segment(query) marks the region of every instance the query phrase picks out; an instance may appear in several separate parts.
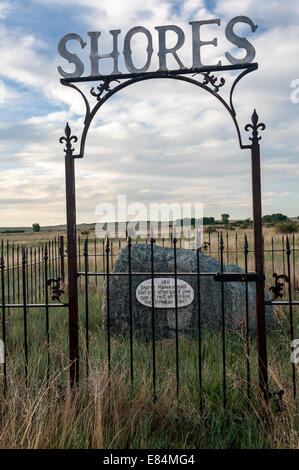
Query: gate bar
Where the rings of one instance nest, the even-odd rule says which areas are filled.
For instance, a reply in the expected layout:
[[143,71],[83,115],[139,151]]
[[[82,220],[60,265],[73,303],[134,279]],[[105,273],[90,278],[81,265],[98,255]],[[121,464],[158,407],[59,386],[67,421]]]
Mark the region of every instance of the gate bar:
[[202,73],[215,72],[219,71],[221,72],[235,70],[244,70],[248,69],[255,70],[258,68],[258,64],[254,62],[254,63],[237,64],[225,65],[217,65],[198,67],[186,68],[188,69],[166,70],[168,71],[161,70],[150,72],[127,73],[123,73],[107,75],[86,76],[63,78],[59,80],[61,84],[96,81],[103,80],[107,80],[131,79],[136,77],[137,74],[139,78],[140,77],[149,76],[149,77],[156,76],[161,76],[161,78],[177,75],[195,74]]
[[60,138],[60,143],[66,142],[65,155],[65,173],[66,195],[67,229],[67,246],[68,268],[69,322],[69,343],[70,365],[70,383],[71,387],[79,383],[79,345],[78,322],[78,296],[77,273],[77,256],[76,233],[76,210],[75,187],[75,174],[72,141],[77,142],[77,137],[71,135],[71,130],[67,122],[65,129],[65,136]]
[[[264,271],[263,237],[262,232],[262,210],[261,187],[260,156],[260,149],[259,140],[262,138],[258,136],[258,129],[264,130],[266,126],[262,123],[258,123],[258,116],[255,109],[252,118],[252,124],[246,125],[245,130],[252,129],[252,137],[249,138],[252,142],[251,149],[252,192],[253,213],[254,248],[255,258],[255,270],[257,275],[264,276]],[[266,339],[265,304],[264,295],[265,281],[256,281],[256,309],[257,331],[258,351],[259,385],[267,403],[269,397],[268,392],[267,350]]]

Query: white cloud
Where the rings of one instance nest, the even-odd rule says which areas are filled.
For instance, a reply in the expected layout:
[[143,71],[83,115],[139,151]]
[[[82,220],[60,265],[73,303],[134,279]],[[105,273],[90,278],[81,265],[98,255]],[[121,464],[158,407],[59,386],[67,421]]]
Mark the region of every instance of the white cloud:
[[10,12],[14,7],[14,2],[10,1],[12,2],[5,1],[1,1],[0,4],[0,19],[4,19],[8,16]]
[[[128,87],[104,105],[89,132],[84,160],[77,160],[78,222],[95,220],[94,209],[100,201],[115,202],[119,193],[125,193],[131,201],[189,201],[204,202],[212,216],[231,209],[236,217],[251,217],[250,152],[239,150],[235,130],[229,116],[214,98],[191,85],[170,80],[152,80]],[[264,205],[274,212],[278,204],[285,204],[284,212],[296,211],[294,200],[288,207],[288,193],[298,193],[298,116],[299,107],[289,101],[291,79],[299,77],[299,68],[297,64],[299,37],[297,2],[287,6],[274,0],[267,2],[223,0],[217,4],[213,15],[204,8],[204,1],[184,1],[179,15],[171,7],[173,2],[162,0],[96,1],[72,0],[65,0],[64,6],[71,4],[80,7],[80,16],[86,23],[86,30],[103,30],[103,51],[112,48],[108,30],[122,27],[123,34],[134,25],[140,24],[150,28],[154,33],[154,26],[175,23],[184,28],[187,36],[182,61],[191,64],[190,28],[187,23],[191,19],[222,17],[221,29],[212,25],[204,30],[205,38],[219,37],[219,48],[206,47],[205,59],[214,62],[223,57],[229,45],[223,36],[226,21],[237,14],[246,14],[261,26],[268,26],[250,37],[256,48],[259,70],[246,77],[238,86],[235,103],[242,129],[249,122],[254,106],[267,125],[261,146],[264,198]],[[14,225],[17,219],[20,225],[31,225],[33,218],[43,224],[63,222],[65,217],[64,194],[64,161],[63,146],[58,143],[66,121],[70,122],[73,134],[80,135],[83,124],[83,101],[75,91],[60,85],[56,67],[61,60],[58,56],[53,60],[55,44],[44,44],[42,34],[9,29],[0,25],[0,52],[2,60],[2,77],[26,87],[27,93],[38,94],[59,110],[35,115],[16,124],[0,123],[0,154],[9,154],[9,159],[1,162],[2,172],[0,181],[2,225]],[[35,0],[36,5],[59,8],[59,2],[55,0]],[[20,90],[13,91],[10,84],[10,102],[17,108],[20,97]],[[248,142],[248,135],[242,130],[244,142]]]

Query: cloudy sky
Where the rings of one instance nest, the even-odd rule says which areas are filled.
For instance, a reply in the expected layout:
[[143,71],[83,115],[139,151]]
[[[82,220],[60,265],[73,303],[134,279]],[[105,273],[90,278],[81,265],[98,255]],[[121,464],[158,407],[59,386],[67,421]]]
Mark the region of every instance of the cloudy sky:
[[[232,17],[240,15],[248,15],[259,28],[253,34],[248,25],[240,30],[255,47],[259,69],[243,79],[235,93],[235,104],[242,130],[249,121],[254,107],[267,127],[261,144],[263,200],[263,213],[282,212],[290,216],[299,216],[298,154],[299,150],[299,105],[294,102],[299,96],[291,85],[299,87],[299,0],[242,0],[69,0],[0,0],[0,86],[0,191],[0,226],[29,226],[36,221],[43,225],[65,223],[64,160],[63,146],[58,142],[67,121],[78,138],[82,129],[84,108],[82,100],[76,92],[61,85],[57,65],[70,72],[73,68],[57,54],[57,43],[65,33],[79,33],[87,44],[83,52],[77,43],[71,46],[85,64],[85,76],[90,74],[88,31],[101,31],[100,50],[104,53],[112,50],[110,30],[121,29],[119,40],[121,53],[126,32],[136,25],[146,26],[152,33],[155,48],[150,71],[158,68],[158,50],[156,26],[174,24],[179,26],[185,31],[186,41],[179,55],[186,68],[192,66],[191,31],[188,21],[221,18],[221,25],[205,26],[202,32],[203,40],[218,39],[218,47],[203,47],[203,63],[212,64],[220,60],[226,65],[225,51],[238,55],[233,47],[225,38],[225,26]],[[136,84],[120,92],[102,107],[90,131],[84,159],[76,161],[78,222],[96,222],[95,208],[100,202],[116,203],[118,194],[125,194],[128,202],[180,202],[204,203],[205,216],[219,216],[226,211],[234,218],[251,217],[250,152],[239,148],[235,131],[228,114],[215,99],[196,87],[173,80],[156,80]],[[144,42],[133,43],[136,66],[144,64]],[[103,73],[112,73],[112,60],[105,58],[100,66]],[[227,82],[222,93],[225,98],[232,77],[225,75]],[[248,143],[248,134],[242,131],[243,142]],[[170,60],[167,66],[177,68],[175,63]],[[122,53],[119,64],[124,73]],[[169,35],[169,46],[174,38]]]

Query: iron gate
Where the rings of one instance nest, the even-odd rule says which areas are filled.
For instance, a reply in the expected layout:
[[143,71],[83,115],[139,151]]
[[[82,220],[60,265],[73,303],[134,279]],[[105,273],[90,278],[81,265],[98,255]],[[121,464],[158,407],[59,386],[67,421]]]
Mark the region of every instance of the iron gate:
[[[78,141],[77,137],[72,135],[68,123],[65,128],[65,134],[59,141],[65,145],[66,204],[67,214],[67,269],[64,268],[64,240],[60,238],[60,246],[45,245],[44,252],[32,255],[25,248],[19,249],[16,265],[9,266],[9,255],[5,264],[3,244],[1,251],[1,275],[2,283],[1,294],[2,330],[4,341],[6,336],[6,317],[11,309],[19,309],[23,312],[25,368],[26,384],[28,375],[28,355],[27,314],[29,309],[37,307],[45,308],[45,321],[46,348],[49,349],[49,311],[58,306],[68,308],[69,317],[68,321],[70,380],[71,387],[78,384],[80,363],[85,363],[88,376],[90,312],[89,299],[89,282],[91,278],[106,280],[105,288],[107,293],[107,353],[108,373],[111,369],[111,333],[109,323],[109,281],[118,274],[113,271],[113,260],[116,255],[115,244],[119,244],[119,249],[124,247],[124,241],[106,239],[100,248],[95,238],[92,253],[90,242],[86,239],[82,250],[82,240],[78,240],[76,226],[75,159],[84,157],[85,143],[90,125],[101,106],[116,93],[132,84],[150,79],[165,78],[179,80],[199,87],[214,97],[225,107],[232,119],[236,129],[240,148],[251,152],[253,223],[253,247],[249,247],[246,237],[240,251],[237,247],[238,241],[236,237],[236,263],[238,265],[238,253],[242,253],[244,261],[242,273],[226,273],[224,267],[224,257],[229,258],[228,238],[224,238],[222,233],[218,233],[217,256],[221,263],[220,272],[207,273],[221,286],[221,315],[222,385],[224,406],[226,402],[227,375],[226,366],[226,338],[224,300],[223,294],[226,282],[241,282],[245,284],[245,304],[246,322],[245,329],[247,393],[250,397],[250,382],[251,368],[249,356],[248,297],[248,283],[255,282],[256,298],[257,349],[258,358],[259,388],[267,401],[270,395],[268,387],[267,352],[265,314],[265,304],[289,306],[290,341],[295,339],[293,307],[297,305],[295,285],[296,253],[295,238],[292,247],[288,238],[283,239],[283,274],[275,274],[274,257],[275,250],[272,242],[272,270],[275,282],[271,289],[273,295],[271,300],[264,300],[265,283],[263,235],[262,230],[260,162],[260,139],[259,130],[265,130],[265,125],[259,121],[256,111],[252,114],[251,123],[245,126],[245,131],[251,131],[250,144],[243,145],[233,101],[233,93],[238,82],[247,74],[257,69],[257,64],[244,64],[244,65],[162,72],[114,75],[103,77],[97,77],[99,84],[96,89],[91,87],[91,95],[97,99],[94,108],[90,107],[89,100],[75,84],[77,82],[95,80],[96,77],[62,79],[61,83],[78,91],[84,100],[86,112],[83,131],[80,142],[80,152],[76,154],[72,144]],[[180,387],[177,281],[180,274],[175,263],[174,273],[165,273],[175,279],[175,362],[177,395]],[[83,281],[84,292],[85,332],[85,361],[80,360],[79,347],[79,321],[78,290]],[[216,73],[228,70],[242,70],[231,86],[228,103],[220,96],[219,91],[225,84],[224,78],[216,76]],[[156,359],[155,308],[152,300],[151,314],[152,322],[151,354],[153,393],[156,398]],[[207,274],[200,271],[200,256],[201,250],[212,256],[210,234],[202,249],[196,249],[197,263],[194,271],[186,274],[195,276],[198,293],[200,293],[201,277]],[[130,319],[129,332],[129,350],[130,374],[132,385],[134,380],[134,329],[131,300],[129,300]],[[32,282],[32,272],[40,267],[41,259],[44,266],[42,274],[39,270],[39,290],[43,286],[43,300],[39,302],[40,295],[34,296],[34,285],[31,290],[33,296],[28,303],[28,283]],[[203,387],[202,360],[202,334],[199,304],[198,309],[198,375],[200,391]],[[152,294],[154,294],[154,278],[158,276],[155,268],[154,247],[158,244],[164,245],[165,240],[156,240],[152,237],[146,241],[151,248],[151,269],[146,273],[152,281]],[[132,280],[137,274],[132,270],[131,261],[132,240],[129,238],[125,243],[128,248],[128,271],[122,274],[129,277],[129,299],[132,299]],[[62,302],[60,283],[66,272],[68,291],[68,302]],[[9,274],[21,276],[13,293],[7,292],[10,287]],[[296,397],[296,374],[295,363],[292,363],[292,383],[294,399]],[[171,241],[175,261],[181,241],[175,237]],[[252,273],[248,268],[248,257],[251,253],[254,257],[254,264]],[[48,271],[49,254],[53,263],[59,262],[55,272],[55,263],[52,273]],[[284,287],[285,281],[288,293],[287,300],[280,300]],[[6,387],[6,363],[4,363],[4,390]],[[91,259],[94,259],[95,271],[89,269]],[[97,260],[101,257],[103,263],[102,268],[98,268]],[[54,303],[49,302],[50,287]],[[31,282],[28,272],[28,265],[31,269]],[[13,261],[15,263],[15,252],[13,248]],[[189,74],[197,75],[191,78]],[[293,258],[293,273],[291,266]],[[291,283],[293,274],[293,289]]]
[[[96,114],[103,104],[113,95],[132,84],[149,79],[165,78],[179,80],[192,84],[206,91],[220,101],[230,115],[236,128],[240,148],[251,150],[252,186],[253,218],[254,226],[255,270],[257,276],[255,280],[256,290],[256,306],[260,388],[267,398],[268,392],[267,357],[264,290],[264,282],[262,278],[264,272],[263,265],[262,213],[261,196],[260,157],[259,130],[264,130],[266,125],[258,122],[258,116],[255,110],[252,116],[251,124],[246,125],[245,130],[251,132],[251,145],[243,145],[233,101],[233,93],[238,82],[247,74],[257,69],[258,65],[254,63],[214,67],[208,67],[204,69],[189,69],[174,71],[132,74],[125,74],[111,75],[107,77],[99,77],[99,84],[96,89],[92,87],[90,91],[97,101],[92,110],[86,95],[73,83],[84,81],[94,81],[96,77],[61,79],[61,83],[78,91],[84,100],[86,112],[83,130],[80,143],[80,153],[76,154],[71,142],[77,142],[77,137],[71,135],[71,130],[68,124],[65,129],[65,136],[59,140],[66,143],[65,153],[66,175],[67,222],[68,238],[68,271],[69,301],[70,359],[72,364],[70,374],[72,384],[77,383],[79,379],[78,309],[76,224],[75,185],[75,176],[74,159],[83,158],[87,134],[91,123]],[[225,79],[216,77],[214,73],[226,70],[239,70],[243,70],[235,79],[230,90],[229,104],[220,96],[219,90],[225,83]],[[185,76],[190,74],[204,79],[201,81]],[[111,88],[116,81],[117,85]]]
[[[238,383],[239,394],[245,395],[248,403],[254,397],[255,383],[256,337],[254,327],[249,324],[249,283],[259,281],[254,271],[254,253],[252,240],[232,231],[211,233],[209,229],[202,247],[193,249],[192,261],[183,272],[176,260],[187,251],[182,249],[182,238],[112,239],[82,238],[82,234],[77,237],[78,257],[79,322],[82,383],[89,377],[89,368],[117,378],[119,373],[126,373],[132,392],[140,387],[140,370],[145,371],[151,379],[154,400],[166,384],[165,357],[170,356],[169,371],[176,382],[176,395],[182,398],[187,382],[197,390],[200,407],[216,385],[225,405],[235,403],[234,389]],[[65,315],[68,304],[64,302],[65,244],[63,236],[29,247],[23,247],[16,243],[1,243],[0,280],[1,334],[0,367],[1,392],[12,391],[15,378],[22,380],[26,388],[34,384],[36,379],[49,385],[65,370],[59,357],[64,357],[67,371],[67,323]],[[294,309],[298,304],[298,236],[276,236],[267,241],[264,249],[267,289],[273,295],[264,302],[281,309],[278,319],[285,317],[284,326],[269,330],[270,367],[286,367],[278,381],[271,379],[272,396],[281,407],[283,388],[287,397],[296,399],[296,371],[294,362],[289,366],[288,345],[298,333]],[[168,340],[160,340],[155,322],[159,320],[159,311],[153,300],[148,310],[152,329],[146,343],[138,339],[138,308],[134,294],[136,286],[145,278],[152,284],[158,276],[169,277],[176,283],[180,279],[189,282],[196,294],[192,303],[195,313],[194,336],[187,340],[179,334],[178,321],[181,317],[177,299],[170,312],[176,323],[175,336]],[[209,336],[204,320],[207,313],[201,305],[207,278],[218,282],[220,329]],[[235,334],[227,324],[227,301],[223,294],[226,281],[244,283],[240,291],[242,318],[239,331]],[[123,285],[122,292],[127,292],[127,312],[129,316],[126,335],[115,335],[112,300],[114,283]],[[140,273],[132,261],[132,253],[139,242],[149,255],[150,264]],[[159,246],[168,248],[174,260],[173,268],[159,266]],[[205,272],[202,261],[213,258],[218,261],[219,272]],[[126,269],[118,270],[119,252],[126,262]],[[239,266],[238,272],[227,272],[229,263]],[[103,297],[106,310],[106,330],[103,326]],[[212,344],[218,361],[213,362],[214,353],[210,349]],[[67,385],[63,374],[61,386]],[[218,367],[217,375],[209,378]]]

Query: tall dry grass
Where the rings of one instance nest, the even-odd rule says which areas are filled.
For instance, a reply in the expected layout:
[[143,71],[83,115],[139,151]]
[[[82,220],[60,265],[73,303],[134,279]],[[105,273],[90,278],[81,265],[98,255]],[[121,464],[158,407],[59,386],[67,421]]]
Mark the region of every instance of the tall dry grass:
[[[176,396],[176,386],[174,364],[174,344],[165,341],[157,344],[159,386],[157,403],[152,400],[151,350],[141,345],[134,345],[136,381],[132,394],[128,371],[129,357],[129,344],[112,338],[112,374],[109,380],[106,365],[106,335],[101,329],[101,300],[103,292],[102,282],[92,279],[89,286],[90,328],[90,371],[88,379],[83,375],[79,389],[72,393],[68,387],[67,322],[67,311],[53,308],[50,319],[51,360],[52,364],[50,383],[46,379],[45,372],[46,363],[44,310],[32,309],[28,316],[29,340],[29,389],[24,384],[23,337],[23,322],[19,311],[10,310],[8,320],[8,358],[9,384],[7,396],[0,395],[0,448],[163,448],[299,448],[299,417],[292,398],[289,326],[289,310],[284,307],[277,308],[277,327],[268,334],[269,369],[271,392],[284,390],[283,403],[274,394],[268,408],[263,407],[259,396],[256,360],[256,337],[251,337],[250,358],[252,369],[251,400],[246,397],[246,350],[243,338],[227,337],[227,361],[228,400],[226,411],[222,406],[222,383],[221,340],[214,334],[205,334],[203,340],[203,368],[204,388],[202,413],[200,409],[196,341],[180,340],[180,361],[181,384],[179,401]],[[80,283],[80,330],[82,366],[80,371],[84,371],[84,338],[85,334],[84,279]],[[228,258],[224,257],[225,262],[235,263],[238,255],[238,264],[243,265],[242,246],[243,237],[239,236],[237,243],[240,252],[236,254],[236,238],[230,238]],[[271,253],[265,253],[267,275],[267,286],[271,285],[272,264]],[[275,269],[282,274],[284,266],[281,253],[275,253]],[[212,256],[217,257],[217,234],[213,234]],[[269,248],[272,232],[265,233],[265,246]],[[281,248],[281,236],[275,236],[274,248]],[[294,309],[295,332],[298,338],[297,310]],[[94,259],[90,256],[90,270],[94,270]],[[249,269],[252,269],[253,257],[251,252]],[[252,237],[249,233],[249,245],[252,250]],[[113,252],[117,255],[117,243]],[[101,259],[97,268],[101,270]]]
[[[258,398],[258,389],[255,377],[253,383],[253,399],[249,402],[244,395],[239,401],[238,405],[229,401],[226,412],[212,395],[205,395],[203,409],[200,413],[198,398],[191,387],[183,383],[179,401],[176,397],[175,375],[169,372],[165,375],[160,393],[155,404],[149,391],[151,387],[151,379],[147,373],[143,374],[139,385],[132,394],[126,373],[117,373],[108,378],[107,370],[92,370],[88,379],[75,391],[59,386],[60,376],[69,373],[67,368],[51,378],[48,385],[45,379],[40,387],[27,389],[19,376],[15,376],[14,386],[0,404],[1,416],[0,449],[13,448],[39,449],[92,448],[100,449],[127,448],[143,449],[152,448],[284,448],[299,449],[298,418],[291,395],[288,391],[284,397],[282,408],[276,400],[271,400],[269,407],[263,406]],[[271,365],[270,373],[279,386],[282,377],[279,363]],[[238,381],[236,375],[229,378]]]

